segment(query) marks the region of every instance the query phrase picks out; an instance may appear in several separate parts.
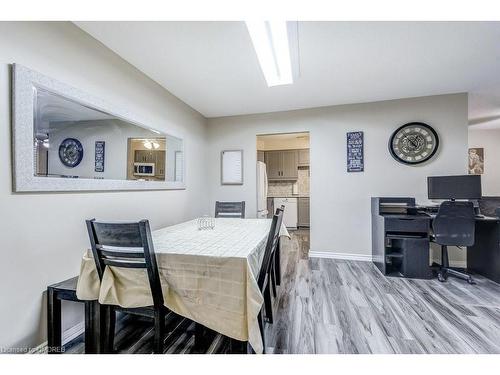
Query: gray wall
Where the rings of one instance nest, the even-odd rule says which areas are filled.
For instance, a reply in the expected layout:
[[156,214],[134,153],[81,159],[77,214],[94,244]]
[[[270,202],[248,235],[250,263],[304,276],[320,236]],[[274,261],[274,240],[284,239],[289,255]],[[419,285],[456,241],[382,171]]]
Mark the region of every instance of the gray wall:
[[[324,255],[345,254],[366,258],[371,254],[370,196],[414,196],[421,202],[427,201],[426,177],[430,175],[466,173],[467,159],[467,94],[455,94],[388,101],[265,114],[209,119],[209,153],[207,158],[210,168],[211,205],[217,200],[247,200],[247,212],[250,217],[256,214],[256,134],[310,131],[311,251]],[[388,152],[388,141],[391,134],[397,127],[411,121],[421,121],[431,124],[438,132],[442,141],[439,153],[431,162],[420,166],[406,166],[395,161]],[[244,186],[220,186],[220,151],[224,149],[244,149]],[[346,173],[346,135],[347,131],[364,131],[365,143],[365,173]]]
[[[81,256],[88,245],[83,219],[93,217],[108,219],[150,219],[153,229],[192,218],[207,210],[205,196],[206,174],[203,162],[206,151],[206,121],[202,116],[75,26],[66,22],[0,22],[0,227],[2,242],[2,260],[0,264],[0,293],[1,299],[0,346],[33,346],[45,341],[45,288],[50,284],[78,274]],[[172,191],[110,192],[104,193],[12,194],[11,164],[10,65],[14,61],[99,97],[129,111],[146,120],[151,126],[167,133],[172,133],[184,138],[186,151],[187,190]],[[64,324],[68,327],[81,320],[81,306],[71,307],[65,303]]]

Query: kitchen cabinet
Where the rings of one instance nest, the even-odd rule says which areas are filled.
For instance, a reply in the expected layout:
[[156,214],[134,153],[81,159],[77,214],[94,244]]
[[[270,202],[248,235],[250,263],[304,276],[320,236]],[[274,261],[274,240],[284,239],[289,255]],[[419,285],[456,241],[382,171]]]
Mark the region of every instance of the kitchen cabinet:
[[281,165],[282,167],[281,158],[281,151],[270,151],[265,153],[265,161],[267,173],[268,180],[273,180],[280,179],[281,175]]
[[298,226],[301,227],[309,227],[310,225],[310,201],[309,197],[302,197],[298,198]]
[[297,180],[298,176],[298,157],[297,150],[285,150],[281,151],[265,151],[265,161],[267,170],[267,174],[268,180]]
[[301,166],[309,166],[310,162],[310,150],[308,149],[299,149],[298,152],[298,165]]

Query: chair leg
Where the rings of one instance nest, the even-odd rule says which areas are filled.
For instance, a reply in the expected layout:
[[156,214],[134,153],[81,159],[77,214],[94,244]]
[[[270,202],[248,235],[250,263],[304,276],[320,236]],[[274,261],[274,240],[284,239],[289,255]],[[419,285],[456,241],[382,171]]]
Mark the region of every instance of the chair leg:
[[447,246],[443,245],[441,247],[441,265],[440,269],[438,273],[438,279],[440,282],[444,282],[447,280],[448,274],[449,261],[448,256]]
[[165,311],[162,309],[158,309],[155,311],[154,326],[154,354],[163,354],[164,347],[165,319]]
[[248,342],[240,341],[235,339],[229,338],[229,353],[232,354],[251,354],[249,353],[248,352],[248,346],[249,346]]
[[104,349],[105,353],[114,353],[114,340],[116,320],[116,313],[115,309],[111,306],[106,306],[105,311],[105,326]]
[[470,284],[472,285],[476,283],[475,282],[472,277],[472,276],[464,272],[461,272],[450,268],[446,270],[449,274],[459,278],[465,280]]
[[206,349],[206,329],[202,324],[195,322],[195,326],[194,339],[195,337],[194,347],[196,352],[199,353],[204,352],[202,351]]
[[266,350],[266,344],[264,327],[264,323],[262,315],[262,309],[259,313],[257,318],[261,335],[263,348],[263,354],[265,354]]
[[276,282],[276,273],[275,269],[273,265],[271,265],[270,275],[271,277],[271,281],[270,279],[273,295],[275,299],[277,295]]
[[278,242],[275,253],[274,260],[274,265],[276,280],[276,285],[281,285],[281,269],[280,250],[280,238],[278,238]]
[[95,354],[99,353],[99,348],[98,339],[99,335],[96,328],[99,316],[98,312],[99,308],[99,303],[96,301],[84,301],[85,309],[85,354]]
[[441,248],[442,252],[442,267],[444,268],[448,268],[449,266],[449,261],[448,250],[447,246],[443,245]]
[[442,246],[442,264],[440,270],[438,274],[438,280],[442,282],[447,281],[448,275],[452,275],[459,278],[466,280],[470,284],[475,284],[475,282],[472,277],[472,276],[464,272],[460,272],[449,267],[449,258],[448,253],[447,246]]
[[267,319],[270,324],[273,324],[273,316],[272,303],[270,287],[269,283],[268,283],[264,290],[264,294],[265,310]]

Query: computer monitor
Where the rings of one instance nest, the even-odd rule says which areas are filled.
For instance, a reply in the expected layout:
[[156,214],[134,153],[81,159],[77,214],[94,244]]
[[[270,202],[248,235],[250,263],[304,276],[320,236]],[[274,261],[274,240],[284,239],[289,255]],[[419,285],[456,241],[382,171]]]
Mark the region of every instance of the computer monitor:
[[434,176],[428,177],[428,199],[468,199],[472,200],[481,198],[482,194],[481,185],[481,175],[458,175],[454,176]]

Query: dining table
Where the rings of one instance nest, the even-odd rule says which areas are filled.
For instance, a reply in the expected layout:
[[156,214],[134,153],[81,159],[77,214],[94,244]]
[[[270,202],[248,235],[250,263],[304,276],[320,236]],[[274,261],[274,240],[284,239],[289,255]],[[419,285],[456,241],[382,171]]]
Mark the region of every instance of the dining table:
[[[215,218],[213,228],[200,228],[199,219],[192,220],[152,231],[152,239],[158,267],[165,306],[176,313],[230,338],[248,342],[256,353],[263,353],[263,345],[257,317],[263,305],[263,296],[258,286],[257,281],[271,225],[271,219]],[[107,266],[100,281],[91,250],[87,249],[83,254],[77,286],[77,297],[81,300],[97,300],[100,304],[117,305],[126,308],[145,307],[153,304],[151,292],[146,270]],[[286,227],[282,224],[279,237],[290,237]]]

